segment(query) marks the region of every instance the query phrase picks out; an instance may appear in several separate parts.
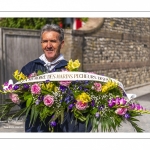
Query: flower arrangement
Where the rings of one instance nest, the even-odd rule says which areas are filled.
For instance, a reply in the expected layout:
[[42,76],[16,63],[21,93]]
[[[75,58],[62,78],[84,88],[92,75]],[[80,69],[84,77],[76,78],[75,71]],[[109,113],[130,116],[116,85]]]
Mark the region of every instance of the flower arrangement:
[[[9,94],[9,99],[5,99],[6,104],[1,104],[0,109],[1,114],[0,118],[13,117],[18,117],[25,115],[25,118],[31,111],[31,124],[35,123],[38,115],[43,123],[48,116],[52,116],[49,122],[50,130],[52,133],[54,125],[55,127],[57,118],[61,124],[63,121],[64,112],[71,111],[76,119],[82,121],[86,122],[86,126],[90,120],[93,126],[93,131],[99,131],[99,126],[101,126],[101,131],[104,132],[117,131],[123,121],[129,121],[134,128],[138,132],[143,132],[144,130],[139,127],[135,122],[138,121],[136,117],[146,113],[150,114],[150,111],[149,111],[142,107],[139,103],[134,100],[128,100],[127,96],[122,87],[121,89],[117,81],[110,78],[106,82],[95,80],[94,78],[91,80],[83,80],[71,79],[71,75],[68,75],[69,78],[62,80],[49,80],[41,77],[46,74],[38,70],[38,73],[33,73],[28,77],[23,74],[17,70],[13,75],[18,82],[14,85],[11,79],[3,85],[3,91],[0,92],[4,94]],[[77,60],[73,61],[69,60],[68,64],[62,72],[58,72],[57,77],[60,77],[62,73],[77,72],[80,66],[80,62]],[[19,110],[14,114],[10,115],[9,113],[12,107],[25,103],[25,107]],[[95,73],[88,73],[88,75],[94,77]],[[49,77],[52,77],[53,73],[49,73]],[[54,79],[56,76],[53,75]]]

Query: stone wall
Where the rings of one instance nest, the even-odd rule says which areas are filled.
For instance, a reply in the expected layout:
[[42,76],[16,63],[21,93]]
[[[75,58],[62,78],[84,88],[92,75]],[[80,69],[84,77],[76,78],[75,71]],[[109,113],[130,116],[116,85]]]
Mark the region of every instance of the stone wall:
[[[72,37],[73,48],[70,56],[75,59],[81,58],[82,53],[82,71],[89,71],[97,73],[103,75],[118,79],[119,81],[123,83],[125,87],[129,87],[150,82],[150,36],[149,38],[150,30],[150,18],[104,18],[102,26],[91,32],[87,32],[82,30],[77,31],[73,31],[73,39]],[[75,55],[75,51],[78,55]],[[79,47],[82,46],[82,48]]]
[[[72,34],[72,30],[66,29],[65,32],[65,39],[64,39],[65,41],[64,46],[61,50],[61,52],[64,56],[67,61],[69,61],[71,59],[73,60],[78,59],[81,63],[82,65],[83,63],[83,57],[82,59],[83,55],[83,36],[73,36]],[[82,70],[83,69],[81,65],[80,70]]]

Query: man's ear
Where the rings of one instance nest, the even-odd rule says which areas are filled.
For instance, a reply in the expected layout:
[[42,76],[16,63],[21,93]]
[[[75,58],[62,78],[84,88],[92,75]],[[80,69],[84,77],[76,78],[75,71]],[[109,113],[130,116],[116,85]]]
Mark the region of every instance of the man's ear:
[[63,48],[64,44],[64,39],[61,43],[61,48]]

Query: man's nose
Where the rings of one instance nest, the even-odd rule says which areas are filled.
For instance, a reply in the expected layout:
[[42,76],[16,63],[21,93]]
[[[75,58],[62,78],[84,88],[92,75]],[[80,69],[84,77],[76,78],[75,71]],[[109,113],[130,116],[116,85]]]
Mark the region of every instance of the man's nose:
[[47,43],[47,47],[52,47],[52,44],[49,40]]

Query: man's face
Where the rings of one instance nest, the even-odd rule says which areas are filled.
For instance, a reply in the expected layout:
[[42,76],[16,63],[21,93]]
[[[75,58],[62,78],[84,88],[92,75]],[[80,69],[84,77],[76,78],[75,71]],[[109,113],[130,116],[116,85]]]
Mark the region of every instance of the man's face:
[[47,60],[51,62],[55,60],[60,54],[60,49],[63,47],[64,41],[61,42],[59,39],[59,35],[61,35],[57,32],[53,31],[45,31],[42,35],[42,39],[41,43],[43,51],[44,52],[47,59]]

